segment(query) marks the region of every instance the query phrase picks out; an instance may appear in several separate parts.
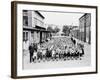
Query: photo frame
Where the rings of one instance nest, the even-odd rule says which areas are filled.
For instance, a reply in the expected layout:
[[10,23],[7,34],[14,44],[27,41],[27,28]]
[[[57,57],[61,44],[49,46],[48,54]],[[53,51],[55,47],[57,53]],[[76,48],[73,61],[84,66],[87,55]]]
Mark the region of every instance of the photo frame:
[[97,37],[98,37],[97,26],[98,22],[97,17],[97,13],[98,11],[97,6],[81,5],[66,4],[50,3],[31,2],[19,1],[12,1],[11,4],[11,77],[14,78],[28,78],[41,77],[60,76],[73,75],[88,74],[92,74],[97,73],[97,45],[98,44]]

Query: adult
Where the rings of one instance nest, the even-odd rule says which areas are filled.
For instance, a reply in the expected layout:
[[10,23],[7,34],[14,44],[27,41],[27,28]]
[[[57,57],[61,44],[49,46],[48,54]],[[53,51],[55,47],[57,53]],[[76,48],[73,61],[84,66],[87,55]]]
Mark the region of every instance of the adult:
[[33,58],[33,54],[34,50],[32,42],[29,46],[29,50],[30,56],[30,64],[32,62]]
[[36,42],[35,44],[34,42],[33,47],[36,52],[37,52],[38,47]]

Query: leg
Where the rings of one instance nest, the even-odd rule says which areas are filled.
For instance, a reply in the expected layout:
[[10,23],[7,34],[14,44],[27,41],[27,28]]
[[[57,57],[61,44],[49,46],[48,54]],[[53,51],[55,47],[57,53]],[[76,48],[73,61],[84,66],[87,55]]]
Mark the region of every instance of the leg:
[[33,56],[30,52],[30,64],[32,62],[32,58]]

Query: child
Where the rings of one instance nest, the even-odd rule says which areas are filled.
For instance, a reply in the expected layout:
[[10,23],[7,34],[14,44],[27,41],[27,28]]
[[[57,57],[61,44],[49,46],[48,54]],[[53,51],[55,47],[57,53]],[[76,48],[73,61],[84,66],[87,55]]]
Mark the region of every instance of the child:
[[37,54],[36,50],[34,50],[33,61],[34,62],[35,62],[37,58]]

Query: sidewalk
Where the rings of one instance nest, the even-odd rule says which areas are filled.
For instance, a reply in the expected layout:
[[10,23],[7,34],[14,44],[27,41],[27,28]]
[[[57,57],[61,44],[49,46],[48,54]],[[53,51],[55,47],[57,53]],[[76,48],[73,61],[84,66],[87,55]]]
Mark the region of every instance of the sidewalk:
[[73,37],[73,39],[75,39],[77,44],[78,43],[84,44],[84,46],[90,46],[92,45],[85,42]]
[[84,45],[84,53],[85,53],[84,57],[83,57],[86,62],[88,61],[91,62],[91,44],[89,44],[78,39],[74,38],[76,41],[76,43],[80,43]]

